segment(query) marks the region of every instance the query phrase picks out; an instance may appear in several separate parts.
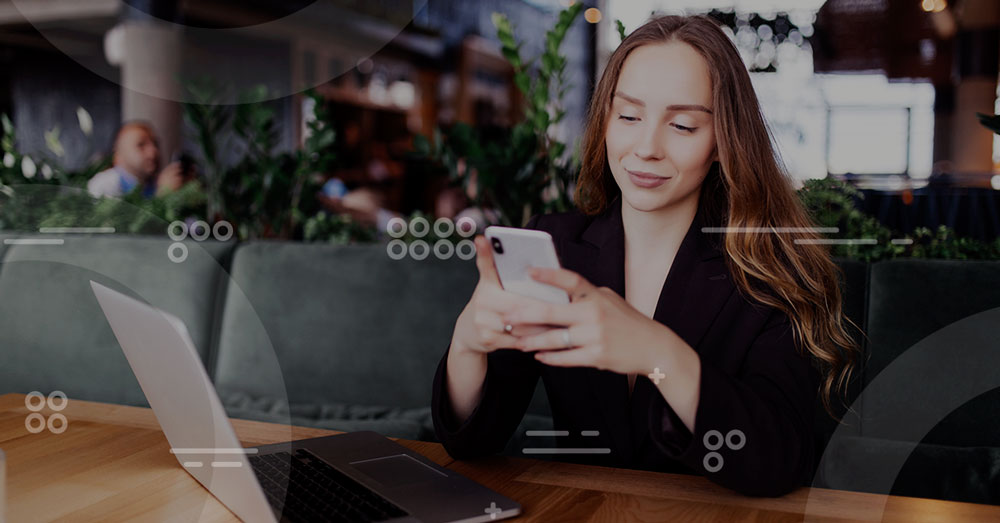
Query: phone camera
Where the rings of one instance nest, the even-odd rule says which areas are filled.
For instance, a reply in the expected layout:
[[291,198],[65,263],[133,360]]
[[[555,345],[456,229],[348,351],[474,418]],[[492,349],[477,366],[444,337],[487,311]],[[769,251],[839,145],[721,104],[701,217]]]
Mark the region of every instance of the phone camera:
[[503,247],[501,241],[497,238],[492,238],[491,241],[492,246],[494,250],[497,254],[503,254],[504,252]]

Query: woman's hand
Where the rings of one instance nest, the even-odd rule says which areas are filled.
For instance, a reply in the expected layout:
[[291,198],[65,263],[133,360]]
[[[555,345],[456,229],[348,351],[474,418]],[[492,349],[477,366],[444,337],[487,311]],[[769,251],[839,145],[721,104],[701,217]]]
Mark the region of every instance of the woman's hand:
[[546,365],[569,367],[592,367],[624,374],[633,373],[645,375],[653,372],[656,367],[666,370],[671,347],[683,346],[685,342],[669,328],[639,312],[614,291],[605,287],[597,288],[577,273],[563,269],[533,268],[531,274],[535,280],[561,288],[571,296],[571,303],[565,305],[541,303],[521,308],[503,316],[498,322],[521,326],[544,324],[561,327],[518,339],[515,348],[527,351],[536,351],[535,358]]
[[550,327],[539,325],[516,326],[503,320],[503,316],[521,309],[535,308],[546,302],[509,292],[502,288],[494,263],[490,244],[481,234],[474,239],[477,253],[476,262],[480,277],[479,281],[469,302],[457,320],[453,338],[453,347],[460,351],[485,354],[501,348],[515,348],[520,337],[548,331]]

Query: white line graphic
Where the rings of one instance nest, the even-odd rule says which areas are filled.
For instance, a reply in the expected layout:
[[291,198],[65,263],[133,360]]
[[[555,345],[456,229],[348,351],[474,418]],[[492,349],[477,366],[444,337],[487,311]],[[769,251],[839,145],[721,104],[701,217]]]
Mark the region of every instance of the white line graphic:
[[38,232],[45,234],[72,234],[76,233],[81,234],[90,234],[94,233],[103,234],[112,234],[116,232],[115,227],[41,227]]
[[175,448],[170,448],[170,454],[249,454],[253,455],[258,453],[258,449],[254,448]]
[[522,449],[522,454],[610,454],[610,448],[526,448]]
[[64,245],[64,239],[6,239],[2,242],[6,245]]
[[213,468],[237,468],[242,467],[242,462],[228,462],[216,461],[211,464]]
[[839,227],[702,227],[700,232],[707,233],[839,233]]
[[868,238],[864,238],[860,239],[795,239],[794,244],[819,244],[842,245],[874,245],[878,243],[878,239]]

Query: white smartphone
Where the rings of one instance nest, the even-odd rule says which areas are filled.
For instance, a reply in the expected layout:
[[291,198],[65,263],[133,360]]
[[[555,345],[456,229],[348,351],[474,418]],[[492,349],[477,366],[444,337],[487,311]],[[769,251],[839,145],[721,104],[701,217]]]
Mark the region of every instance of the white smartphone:
[[485,236],[490,244],[495,265],[503,288],[514,293],[557,304],[566,304],[570,301],[567,293],[561,289],[532,279],[528,271],[530,267],[553,268],[558,269],[560,266],[551,235],[543,231],[495,226],[486,227]]

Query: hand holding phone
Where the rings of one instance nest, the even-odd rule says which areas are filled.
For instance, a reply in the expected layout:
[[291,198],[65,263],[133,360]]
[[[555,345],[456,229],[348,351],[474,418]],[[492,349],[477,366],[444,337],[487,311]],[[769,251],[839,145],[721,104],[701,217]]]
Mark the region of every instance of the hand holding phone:
[[515,347],[520,337],[533,335],[546,331],[548,327],[540,325],[512,325],[509,330],[503,319],[505,315],[538,302],[533,299],[504,289],[501,283],[491,241],[484,236],[477,236],[474,241],[476,248],[476,263],[479,274],[479,281],[469,302],[457,320],[452,340],[452,350],[456,353],[470,353],[482,355],[499,349]]
[[531,267],[558,269],[560,266],[551,235],[542,231],[494,226],[486,228],[485,236],[489,240],[493,258],[502,287],[506,290],[514,293],[557,304],[566,304],[570,302],[569,296],[563,289],[539,282],[531,278],[529,271]]

